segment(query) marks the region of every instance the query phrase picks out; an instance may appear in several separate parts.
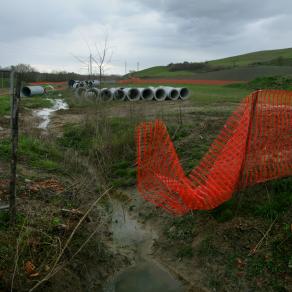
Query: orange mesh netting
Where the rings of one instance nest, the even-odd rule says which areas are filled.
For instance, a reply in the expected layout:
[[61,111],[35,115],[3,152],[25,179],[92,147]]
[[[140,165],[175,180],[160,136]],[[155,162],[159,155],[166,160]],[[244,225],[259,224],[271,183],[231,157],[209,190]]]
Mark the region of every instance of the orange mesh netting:
[[205,210],[212,209],[229,199],[235,191],[251,185],[269,180],[292,175],[292,92],[281,90],[259,90],[246,97],[235,111],[229,118],[223,128],[198,166],[193,169],[188,177],[185,174],[164,123],[160,121],[142,123],[137,128],[136,133],[138,174],[137,178],[138,189],[145,199],[175,214],[183,214],[191,210]]

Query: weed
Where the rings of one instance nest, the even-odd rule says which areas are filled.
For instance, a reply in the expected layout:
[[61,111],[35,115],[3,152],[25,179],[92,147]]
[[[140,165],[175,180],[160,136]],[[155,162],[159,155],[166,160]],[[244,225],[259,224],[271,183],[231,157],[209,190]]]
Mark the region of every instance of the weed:
[[[60,151],[55,147],[51,144],[47,143],[36,138],[29,136],[25,136],[20,136],[18,149],[19,153],[19,161],[26,162],[33,167],[42,169],[50,171],[55,170],[60,170],[61,168],[59,163],[62,159],[62,155]],[[8,160],[10,159],[11,147],[9,139],[2,139],[0,142],[0,154],[2,159]]]
[[183,245],[181,246],[180,246],[178,251],[177,253],[177,257],[181,258],[185,257],[189,258],[193,257],[193,250],[191,245]]
[[188,214],[188,215],[182,217],[174,218],[172,222],[172,226],[171,227],[166,229],[165,232],[166,236],[171,240],[180,240],[186,242],[190,242],[192,241],[195,234],[195,220],[192,214]]
[[219,222],[225,222],[231,220],[234,216],[235,209],[234,206],[236,200],[234,198],[224,203],[215,209],[211,211],[210,212],[213,217]]

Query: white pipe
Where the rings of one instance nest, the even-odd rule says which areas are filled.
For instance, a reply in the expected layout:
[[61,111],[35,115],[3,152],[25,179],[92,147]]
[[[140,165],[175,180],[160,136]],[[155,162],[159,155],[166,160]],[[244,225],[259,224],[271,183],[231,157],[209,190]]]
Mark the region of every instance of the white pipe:
[[101,99],[101,100],[106,101],[112,101],[113,99],[113,94],[111,90],[106,88],[103,88],[101,91],[100,95]]
[[126,95],[128,100],[131,101],[136,101],[140,100],[140,93],[139,89],[135,88],[124,88],[123,91],[124,91]]
[[40,95],[44,94],[45,91],[43,87],[41,86],[24,86],[21,91],[22,95],[26,97],[32,97],[30,96]]
[[99,85],[100,83],[100,81],[98,80],[92,80],[92,84],[94,88],[95,87]]
[[182,87],[184,88],[177,88],[178,92],[179,90],[180,95],[180,99],[185,100],[189,97],[190,91],[189,92],[188,88]]
[[162,88],[166,91],[167,97],[168,99],[173,100],[178,100],[179,96],[180,98],[180,93],[178,89],[176,88],[170,87],[166,87],[166,86]]
[[157,101],[165,101],[165,100],[167,96],[167,94],[165,90],[163,89],[165,88],[159,87],[158,88],[154,88],[154,99]]
[[86,88],[82,87],[78,87],[75,92],[75,96],[80,99],[81,98],[83,98],[85,94],[86,90]]
[[89,99],[93,99],[98,100],[100,96],[100,90],[97,88],[91,88],[87,89],[85,93],[85,97]]
[[142,101],[143,100],[147,100],[147,101],[155,99],[154,98],[154,89],[150,87],[146,88],[139,88]]
[[114,88],[114,100],[120,101],[124,101],[126,99],[126,95],[122,88]]
[[72,86],[73,89],[77,89],[80,85],[80,83],[79,82],[75,82]]
[[46,85],[45,87],[44,85],[44,90],[45,94],[52,94],[55,90],[55,88],[51,85]]
[[163,87],[165,90],[167,95],[167,99],[174,100],[178,100],[179,98],[179,90],[176,88],[168,86],[163,86]]

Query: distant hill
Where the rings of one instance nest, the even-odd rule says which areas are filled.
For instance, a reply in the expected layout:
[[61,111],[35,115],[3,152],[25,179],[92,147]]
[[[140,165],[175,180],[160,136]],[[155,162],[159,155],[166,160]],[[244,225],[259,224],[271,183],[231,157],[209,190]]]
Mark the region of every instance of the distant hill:
[[271,50],[254,52],[236,56],[204,62],[198,62],[190,63],[188,62],[173,64],[166,66],[156,66],[127,75],[129,76],[144,78],[159,78],[163,77],[170,78],[181,78],[204,79],[233,80],[251,80],[257,77],[267,76],[284,75],[292,76],[292,48],[286,48],[288,49]]

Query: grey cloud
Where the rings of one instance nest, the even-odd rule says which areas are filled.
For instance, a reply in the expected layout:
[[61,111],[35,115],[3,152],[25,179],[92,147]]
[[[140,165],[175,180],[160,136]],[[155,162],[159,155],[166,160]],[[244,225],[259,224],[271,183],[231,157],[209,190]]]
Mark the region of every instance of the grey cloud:
[[143,68],[154,65],[161,65],[177,61],[197,61],[216,58],[256,50],[286,47],[291,47],[292,2],[288,0],[253,0],[203,0],[142,0],[73,0],[69,1],[59,0],[28,0],[24,1],[10,0],[2,4],[0,12],[0,44],[1,48],[0,65],[7,65],[19,62],[38,64],[42,68],[73,68],[78,71],[80,66],[73,58],[72,54],[84,56],[88,55],[87,41],[93,48],[95,43],[100,44],[104,38],[105,33],[108,32],[110,44],[114,49],[113,70],[123,73],[123,64],[126,59],[133,69],[138,60]]

